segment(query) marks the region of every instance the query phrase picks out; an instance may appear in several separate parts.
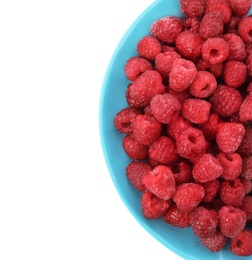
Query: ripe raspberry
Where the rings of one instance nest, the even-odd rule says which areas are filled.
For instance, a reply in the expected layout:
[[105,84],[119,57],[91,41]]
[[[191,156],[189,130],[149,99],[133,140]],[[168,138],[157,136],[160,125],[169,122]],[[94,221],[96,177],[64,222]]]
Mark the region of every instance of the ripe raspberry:
[[190,226],[190,212],[180,210],[174,203],[164,214],[163,216],[163,220],[167,223],[173,226],[180,228],[186,228]]
[[251,43],[252,41],[252,17],[250,16],[242,18],[240,22],[239,23],[238,28],[238,32],[240,36],[245,43]]
[[166,88],[166,93],[168,93],[172,95],[179,100],[180,103],[187,98],[191,98],[193,96],[190,93],[188,88],[181,92],[177,92],[172,89],[169,87]]
[[218,132],[216,137],[216,141],[220,150],[225,153],[233,153],[237,150],[241,143],[245,134],[245,128],[242,123],[228,122],[222,122],[224,123],[220,123]]
[[245,195],[249,194],[252,190],[252,180],[246,179],[240,177],[241,183],[243,184],[245,191]]
[[192,229],[195,235],[201,238],[205,238],[213,235],[216,231],[216,229],[218,225],[218,216],[217,212],[213,209],[209,210],[202,206],[199,206],[192,210],[190,217],[190,223],[192,227]]
[[181,107],[179,102],[173,95],[166,93],[164,94],[158,94],[153,97],[150,103],[151,111],[152,113],[158,121],[164,124],[169,124],[172,120],[173,118],[178,116],[180,112]]
[[204,238],[200,238],[201,241],[204,246],[208,249],[213,252],[219,252],[225,245],[227,241],[226,235],[225,237],[218,228],[215,233],[212,236]]
[[226,24],[225,23],[224,31],[227,33],[233,33],[238,34],[238,25],[241,19],[240,17],[235,16],[231,16],[230,22]]
[[157,39],[158,40],[164,43],[174,43],[177,36],[183,29],[183,25],[179,18],[170,16],[166,16],[157,20],[151,25],[150,29],[151,35]]
[[181,54],[183,58],[195,61],[201,56],[201,51],[204,40],[196,33],[188,31],[183,31],[176,37],[175,42],[176,50]]
[[162,126],[160,122],[159,122],[152,116],[146,114],[144,115],[140,114],[136,116],[132,126],[133,126],[133,136],[138,143],[144,145],[149,145],[153,143],[160,135],[162,130]]
[[137,51],[140,56],[140,57],[144,58],[148,60],[154,61],[157,54],[161,52],[161,45],[159,41],[154,37],[150,36],[142,36],[144,37],[140,39],[137,45]]
[[248,43],[245,43],[245,48],[247,55],[251,55],[252,53],[252,42]]
[[169,77],[169,85],[174,91],[181,92],[188,88],[189,86],[192,82],[197,73],[197,71],[196,67],[192,61],[180,58],[181,59],[176,59],[173,64]]
[[143,58],[139,57],[132,57],[128,59],[125,65],[124,69],[126,77],[131,81],[135,81],[138,77],[141,74],[145,71],[147,70],[151,70],[152,68],[152,67],[151,63],[147,60]]
[[244,157],[243,160],[242,170],[241,177],[246,178],[244,179],[252,180],[252,156],[248,156],[250,157]]
[[229,55],[227,59],[227,60],[231,61],[232,60],[241,61],[245,59],[246,55],[245,45],[244,45],[243,41],[237,34],[233,33],[228,33],[223,36],[223,38],[228,42],[229,46]]
[[171,52],[176,52],[176,48],[172,46],[170,46],[164,43],[161,44],[162,50],[161,52],[164,53],[168,51]]
[[140,144],[130,135],[126,135],[124,138],[123,136],[122,145],[125,152],[129,157],[130,158],[134,160],[143,160],[148,158],[148,151],[149,147],[145,145]]
[[132,161],[127,165],[126,170],[126,175],[128,179],[135,189],[136,189],[141,192],[145,191],[146,189],[146,187],[143,181],[144,176],[150,171],[152,170],[152,168],[148,163],[139,161]]
[[217,82],[215,77],[212,73],[205,71],[198,71],[193,81],[189,87],[190,92],[194,97],[199,98],[204,98],[208,97],[213,94],[217,87]]
[[187,17],[201,17],[204,11],[204,0],[193,0],[189,1],[187,0],[180,0],[180,4],[181,10]]
[[230,206],[224,206],[218,211],[219,219],[219,227],[222,233],[227,237],[233,238],[238,236],[242,231],[244,228],[246,224],[246,213],[240,209]]
[[222,13],[219,11],[213,11],[204,15],[202,19],[200,24],[199,33],[202,38],[206,39],[214,37],[218,37],[222,35],[224,30],[224,26],[223,22],[224,18]]
[[221,177],[225,180],[230,181],[232,181],[239,177],[240,174],[242,170],[242,159],[240,155],[238,153],[234,153],[226,154],[222,152],[220,152],[217,156],[217,158],[219,161],[223,169],[223,172]]
[[240,208],[241,209],[246,213],[247,218],[247,222],[251,222],[252,220],[252,196],[250,195],[246,195],[243,199],[242,204]]
[[173,200],[178,208],[183,211],[190,211],[194,209],[202,200],[204,198],[205,192],[204,188],[199,184],[190,182],[186,183],[185,183],[178,185],[175,193],[173,196]]
[[132,132],[132,124],[136,116],[136,115],[141,113],[141,111],[139,108],[131,107],[127,107],[122,109],[118,112],[117,113],[114,118],[114,124],[117,130],[122,133],[125,134],[131,134]]
[[242,142],[237,151],[243,157],[245,157],[252,156],[252,127],[248,126],[246,126],[245,129],[245,135]]
[[206,140],[211,141],[212,141],[216,139],[217,131],[218,133],[220,119],[218,115],[214,113],[211,113],[209,116],[208,121],[200,126],[200,130],[202,131],[204,135]]
[[146,188],[159,198],[165,200],[169,200],[174,194],[176,190],[176,186],[174,177],[172,172],[170,168],[166,166],[162,165],[158,165],[154,167],[154,169],[145,175],[143,180],[146,187]]
[[171,202],[170,201],[166,201],[162,199],[159,198],[150,192],[151,191],[146,190],[141,196],[141,201],[142,213],[145,218],[150,219],[156,219],[160,217],[167,211],[171,204]]
[[211,106],[211,104],[205,100],[201,99],[187,98],[189,99],[185,99],[181,105],[181,110],[182,116],[191,122],[197,124],[203,124],[207,122],[209,117]]
[[230,248],[232,252],[236,255],[241,256],[251,256],[252,254],[252,246],[251,248],[252,240],[252,231],[250,230],[244,230],[236,237],[231,239],[230,244]]
[[156,161],[157,163],[162,164],[167,164],[176,162],[178,158],[178,155],[176,151],[176,146],[174,141],[173,141],[169,138],[165,136],[160,136],[149,148],[149,158]]
[[252,93],[251,93],[247,95],[243,101],[243,103],[241,105],[239,112],[239,118],[241,122],[245,122],[250,121],[252,120]]
[[202,202],[207,203],[212,202],[216,197],[219,191],[220,187],[220,183],[219,179],[216,179],[205,183],[201,183],[205,190],[205,195],[202,201]]
[[229,54],[229,46],[227,42],[223,39],[221,38],[215,37],[213,38],[209,38],[203,43],[202,48],[202,57],[210,62],[210,64],[216,64],[224,62],[227,58]]
[[[248,76],[252,76],[252,54],[251,54],[247,57],[246,61],[247,69]],[[250,89],[252,88],[252,84],[249,85],[251,86]]]
[[245,81],[247,76],[247,67],[243,62],[232,60],[234,61],[229,61],[225,63],[224,68],[223,77],[224,81],[226,84],[228,86],[236,88],[240,87]]
[[219,116],[224,117],[230,116],[238,112],[242,103],[242,98],[240,93],[237,89],[223,85],[218,85],[217,89],[216,90],[213,94],[210,99],[211,107],[214,113],[218,114]]
[[193,176],[196,181],[205,183],[216,179],[223,173],[223,169],[220,163],[219,162],[213,155],[209,154],[203,154],[201,158],[196,162],[193,168],[192,173]]
[[134,83],[129,85],[126,91],[126,99],[129,105],[129,106],[138,107],[143,107],[148,106],[153,96],[154,97],[156,94],[160,94],[164,93],[165,89],[164,85],[162,83],[162,78],[160,74],[157,71],[153,70],[147,70],[140,75]]
[[184,30],[186,31],[190,31],[196,33],[198,33],[199,32],[200,22],[199,18],[193,17],[190,17],[186,18],[183,22]]
[[251,0],[229,0],[229,2],[231,9],[232,13],[234,16],[243,17],[249,13],[251,6]]
[[207,60],[200,58],[197,62],[196,64],[198,71],[208,71],[212,73],[215,77],[216,79],[222,76],[224,67],[223,63],[212,64]]

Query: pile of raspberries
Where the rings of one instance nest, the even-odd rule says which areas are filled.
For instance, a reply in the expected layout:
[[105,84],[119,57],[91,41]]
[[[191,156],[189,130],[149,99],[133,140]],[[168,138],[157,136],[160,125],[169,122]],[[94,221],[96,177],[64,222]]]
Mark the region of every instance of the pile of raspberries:
[[252,180],[252,16],[248,15],[252,0],[179,0],[184,18],[169,16],[163,17],[152,23],[149,34],[141,38],[137,43],[135,56],[129,57],[124,67],[125,75],[129,81],[125,91],[125,96],[128,106],[117,112],[114,118],[114,127],[122,134],[122,146],[130,161],[125,170],[129,183],[142,194],[140,203],[144,217],[150,220],[160,218],[165,222],[179,228],[191,227],[194,233],[206,248],[213,252],[219,252],[228,242],[231,252],[242,257],[252,255]]

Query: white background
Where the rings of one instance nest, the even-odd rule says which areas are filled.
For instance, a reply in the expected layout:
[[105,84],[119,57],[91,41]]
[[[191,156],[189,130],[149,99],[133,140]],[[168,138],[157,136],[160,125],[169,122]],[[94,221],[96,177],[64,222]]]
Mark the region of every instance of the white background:
[[152,0],[137,1],[133,0],[121,1],[106,0],[90,1],[67,0],[19,1],[0,1],[0,260],[14,260],[24,259],[29,260],[127,259],[180,259],[149,235],[136,221],[119,198],[108,172],[102,153],[99,136],[98,114],[100,91],[104,75],[110,59],[118,43],[127,29],[144,9],[151,4]]

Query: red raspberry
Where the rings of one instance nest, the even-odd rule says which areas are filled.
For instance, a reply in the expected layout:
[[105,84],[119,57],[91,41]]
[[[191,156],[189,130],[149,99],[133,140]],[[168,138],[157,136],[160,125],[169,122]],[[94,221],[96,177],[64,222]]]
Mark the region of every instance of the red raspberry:
[[181,54],[183,58],[195,61],[201,56],[201,51],[204,40],[196,33],[189,31],[183,31],[176,37],[175,42],[176,47],[177,51]]
[[237,208],[241,206],[243,198],[244,198],[245,194],[245,189],[239,178],[236,179],[232,181],[223,181],[221,185],[220,192],[220,197],[224,204],[230,206],[237,207]]
[[217,131],[218,133],[220,119],[218,115],[214,113],[211,113],[209,116],[208,121],[200,126],[200,130],[202,131],[204,135],[206,140],[212,141],[216,139]]
[[218,225],[218,216],[217,212],[213,209],[209,210],[202,206],[198,206],[191,212],[190,219],[190,223],[192,227],[192,229],[195,235],[201,238],[205,238],[213,235],[216,231],[216,229]]
[[205,60],[201,58],[201,59],[198,60],[196,64],[198,70],[201,71],[208,71],[212,73],[215,77],[216,78],[217,78],[221,77],[223,73],[223,69],[224,67],[223,63],[211,64],[210,63],[208,60]]
[[219,226],[222,233],[227,237],[233,238],[238,236],[242,231],[244,228],[246,224],[246,213],[240,209],[230,206],[224,206],[218,211],[219,219]]
[[228,86],[236,88],[240,87],[245,81],[247,76],[247,67],[243,62],[232,60],[234,61],[229,61],[225,63],[224,68],[223,77],[224,81],[226,84]]
[[196,181],[205,183],[216,179],[223,173],[223,169],[220,163],[219,162],[213,155],[209,154],[203,154],[201,158],[197,161],[193,168],[192,173],[193,176]]
[[174,194],[176,190],[176,186],[174,177],[172,172],[170,168],[166,166],[162,165],[158,165],[154,167],[154,169],[145,175],[143,180],[146,187],[146,188],[159,198],[165,200],[169,200]]
[[203,202],[207,203],[211,202],[215,199],[217,194],[218,194],[220,187],[220,183],[219,179],[216,179],[209,182],[203,183],[200,184],[204,187],[205,191],[205,195],[203,199]]
[[149,145],[153,143],[160,135],[162,130],[162,126],[160,122],[159,122],[152,116],[146,114],[144,115],[140,114],[136,116],[132,126],[133,126],[133,136],[138,143],[144,145]]
[[224,32],[227,33],[233,33],[238,34],[238,25],[241,19],[240,17],[235,16],[231,16],[230,22],[226,24],[225,24],[224,28]]
[[244,179],[245,178],[240,178],[241,182],[243,185],[245,189],[245,195],[249,194],[252,190],[252,180]]
[[229,0],[229,2],[231,9],[232,13],[234,16],[243,17],[249,13],[251,6],[251,0]]
[[159,41],[154,37],[150,36],[144,36],[144,37],[140,39],[137,45],[137,51],[140,56],[141,57],[142,57],[149,60],[154,61],[157,54],[161,52],[161,45]]
[[181,92],[188,88],[189,86],[192,82],[197,73],[197,69],[193,62],[192,61],[180,58],[181,59],[176,59],[173,64],[169,77],[169,85],[174,91]]
[[136,116],[136,115],[141,113],[141,111],[139,108],[131,107],[127,107],[122,109],[118,112],[117,113],[114,118],[114,124],[117,130],[122,133],[125,134],[131,134],[132,132],[132,124]]
[[[251,78],[252,74],[252,54],[251,54],[247,57],[246,61],[247,69],[248,76],[250,76]],[[252,84],[249,85],[251,86],[250,89],[252,89]]]
[[197,98],[204,98],[208,97],[213,94],[217,87],[217,82],[215,77],[212,73],[205,71],[198,71],[193,81],[189,87],[190,93]]
[[213,252],[219,252],[225,245],[227,241],[226,235],[225,237],[218,229],[217,229],[215,233],[211,236],[204,238],[200,238],[201,241],[204,246],[208,249]]
[[243,199],[242,204],[240,208],[246,213],[247,218],[247,222],[251,222],[252,220],[252,196],[250,195],[246,195]]
[[252,41],[252,32],[251,34],[252,28],[252,17],[250,16],[242,18],[240,22],[239,23],[238,28],[238,32],[240,36],[245,43],[251,43]]
[[190,212],[184,211],[182,211],[174,204],[165,212],[163,216],[163,220],[167,223],[173,226],[180,228],[186,228],[190,226]]
[[150,29],[151,35],[157,39],[158,40],[164,43],[174,43],[177,36],[183,29],[183,25],[179,18],[170,16],[166,16],[157,20],[152,24]]
[[161,45],[162,49],[162,53],[164,53],[168,51],[171,52],[176,52],[176,48],[172,46],[170,46],[166,44],[162,43]]
[[194,209],[202,200],[204,198],[205,192],[204,188],[199,184],[190,182],[186,183],[185,183],[178,185],[175,193],[173,196],[173,200],[178,208],[183,211],[190,211]]
[[244,230],[236,237],[231,239],[230,244],[230,248],[232,252],[236,255],[241,256],[251,256],[252,254],[252,246],[251,248],[252,240],[252,231],[250,230]]
[[181,105],[181,110],[182,116],[191,122],[197,124],[203,124],[207,122],[209,117],[211,106],[211,104],[205,100],[201,99],[187,98],[189,99],[185,99]]
[[211,97],[209,101],[210,101],[212,110],[217,114],[222,117],[225,117],[230,116],[238,112],[242,103],[242,98],[240,93],[237,89],[223,85],[219,85],[216,90]]
[[171,94],[172,95],[180,101],[178,102],[181,102],[187,98],[191,98],[193,96],[190,93],[188,88],[181,92],[177,92],[172,89],[169,87],[167,87],[166,92],[167,93]]
[[176,151],[176,146],[174,141],[173,141],[169,138],[165,136],[160,136],[149,148],[149,158],[156,161],[158,163],[163,164],[167,164],[176,162],[178,158],[178,155]]
[[247,55],[251,55],[252,53],[252,42],[248,43],[245,43],[245,48]]
[[141,201],[142,213],[145,218],[150,219],[156,219],[160,217],[167,211],[171,204],[171,202],[170,201],[166,201],[157,197],[149,191],[145,191],[141,196]]
[[224,30],[224,26],[223,21],[224,18],[222,13],[219,11],[213,11],[204,15],[202,19],[200,24],[199,33],[202,38],[206,39],[214,37],[218,37],[222,35]]
[[245,135],[242,142],[237,151],[243,157],[245,157],[252,156],[252,127],[248,126],[246,126],[245,129]]
[[148,106],[153,96],[154,97],[156,94],[160,94],[164,93],[165,89],[164,85],[162,83],[162,78],[160,74],[157,71],[153,70],[147,70],[140,75],[134,83],[129,85],[126,91],[126,99],[129,105],[130,106],[139,107],[143,107]]
[[134,160],[143,160],[148,158],[148,151],[149,147],[145,145],[140,144],[130,135],[126,135],[123,139],[122,141],[122,145],[125,152],[129,157],[130,158]]
[[240,174],[242,170],[242,159],[240,155],[238,153],[234,153],[226,154],[222,152],[220,152],[217,156],[217,158],[219,161],[223,169],[223,172],[221,177],[225,180],[230,181],[232,181],[239,177]]
[[214,38],[209,38],[203,43],[202,48],[202,57],[210,62],[210,64],[216,64],[224,62],[227,58],[229,54],[229,45],[224,39],[216,37],[212,37]]
[[138,77],[141,74],[145,71],[147,70],[151,70],[152,68],[152,67],[151,63],[147,60],[143,58],[139,57],[132,57],[128,59],[125,65],[124,69],[126,77],[131,81],[135,81]]
[[189,31],[196,33],[198,33],[199,32],[200,22],[199,18],[193,17],[190,17],[186,18],[183,22],[184,30]]
[[243,103],[241,105],[239,112],[239,118],[241,122],[245,122],[250,121],[252,120],[252,93],[251,93],[247,95],[243,101]]
[[180,112],[181,107],[179,102],[173,95],[166,93],[164,94],[158,94],[153,97],[150,103],[151,111],[152,113],[158,121],[164,124],[169,124],[172,120],[173,118],[178,116]]
[[148,163],[139,161],[132,161],[127,165],[126,170],[126,175],[128,179],[135,189],[136,189],[141,192],[145,191],[146,189],[146,187],[143,181],[144,176],[150,171],[152,170],[152,168]]
[[180,0],[180,4],[181,10],[187,17],[201,17],[204,11],[204,0],[189,0],[191,1],[185,0]]
[[246,178],[244,179],[252,180],[252,156],[248,156],[250,157],[244,157],[243,160],[242,170],[241,177]]
[[220,123],[218,132],[216,137],[216,141],[220,150],[225,153],[233,153],[237,150],[241,143],[245,134],[245,129],[243,125],[244,124],[232,122],[222,122],[224,123]]

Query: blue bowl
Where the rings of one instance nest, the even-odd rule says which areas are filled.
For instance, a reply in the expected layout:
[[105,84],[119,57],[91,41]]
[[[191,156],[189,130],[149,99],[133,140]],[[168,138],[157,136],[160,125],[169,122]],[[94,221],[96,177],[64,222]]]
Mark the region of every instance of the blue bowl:
[[112,179],[117,191],[125,205],[138,222],[155,238],[161,243],[175,253],[185,259],[220,259],[225,260],[252,259],[252,257],[239,257],[234,255],[230,250],[228,244],[220,252],[214,253],[205,248],[193,233],[191,228],[181,229],[172,226],[164,222],[161,218],[156,220],[149,220],[143,217],[141,210],[140,201],[141,193],[134,189],[128,180],[125,173],[125,169],[130,160],[125,153],[122,147],[122,141],[123,135],[118,132],[114,127],[113,120],[116,113],[128,105],[125,98],[125,92],[126,88],[129,83],[125,76],[124,71],[125,62],[132,56],[136,56],[136,46],[138,41],[145,35],[149,34],[149,29],[152,23],[157,19],[168,15],[182,17],[179,0],[157,0],[141,14],[131,26],[123,37],[114,53],[106,73],[101,91],[100,104],[100,137],[106,163]]

